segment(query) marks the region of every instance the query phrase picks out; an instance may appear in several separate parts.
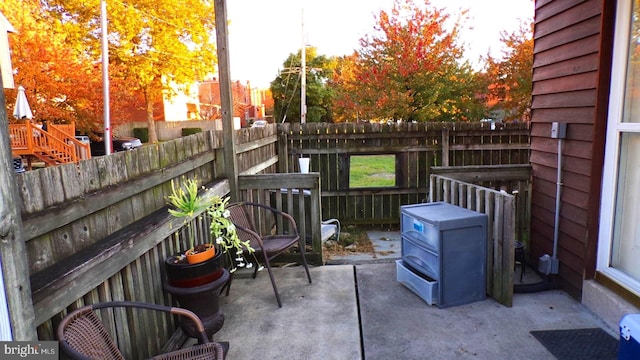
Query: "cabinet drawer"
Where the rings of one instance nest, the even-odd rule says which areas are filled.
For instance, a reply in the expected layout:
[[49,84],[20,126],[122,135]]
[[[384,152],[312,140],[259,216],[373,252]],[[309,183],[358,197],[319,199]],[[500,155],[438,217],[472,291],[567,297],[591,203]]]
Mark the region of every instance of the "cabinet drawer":
[[404,235],[422,243],[427,247],[435,251],[439,248],[440,237],[438,229],[432,224],[415,218],[406,214],[402,214],[402,218],[401,220],[402,226],[401,233]]
[[435,279],[439,279],[440,275],[439,256],[427,249],[420,246],[420,243],[407,237],[402,236],[402,260],[406,261],[411,267],[425,275],[429,276]]
[[421,298],[430,305],[438,304],[439,289],[437,281],[428,278],[420,275],[405,266],[402,260],[396,260],[396,276],[398,281]]

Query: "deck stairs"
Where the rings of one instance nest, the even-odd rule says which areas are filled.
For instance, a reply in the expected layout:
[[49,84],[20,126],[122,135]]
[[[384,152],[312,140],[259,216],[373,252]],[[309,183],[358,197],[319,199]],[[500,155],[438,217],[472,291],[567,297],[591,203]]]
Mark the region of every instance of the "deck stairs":
[[75,138],[75,127],[73,124],[69,125],[49,125],[47,131],[29,121],[22,124],[10,124],[9,128],[13,156],[14,155],[20,156],[27,159],[30,169],[32,161],[41,161],[47,166],[53,166],[68,163],[77,162],[91,157],[89,144],[80,141]]

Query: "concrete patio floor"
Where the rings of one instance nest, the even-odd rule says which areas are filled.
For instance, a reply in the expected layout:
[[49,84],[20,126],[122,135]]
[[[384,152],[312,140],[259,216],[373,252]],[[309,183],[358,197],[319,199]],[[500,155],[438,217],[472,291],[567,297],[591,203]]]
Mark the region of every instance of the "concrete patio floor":
[[399,257],[399,246],[395,257],[384,251],[386,257],[374,259],[360,258],[350,264],[343,258],[341,264],[311,267],[312,284],[308,284],[303,267],[297,266],[274,268],[274,275],[284,306],[279,309],[266,270],[253,279],[245,273],[235,277],[229,297],[221,296],[221,305],[225,315],[224,327],[215,335],[215,340],[231,343],[227,359],[368,359],[556,359],[529,332],[533,330],[553,330],[601,327],[617,338],[617,329],[611,329],[600,319],[579,303],[562,291],[554,290],[524,294],[515,294],[512,308],[504,307],[492,299],[444,309],[429,305],[405,287],[396,281],[394,259]]

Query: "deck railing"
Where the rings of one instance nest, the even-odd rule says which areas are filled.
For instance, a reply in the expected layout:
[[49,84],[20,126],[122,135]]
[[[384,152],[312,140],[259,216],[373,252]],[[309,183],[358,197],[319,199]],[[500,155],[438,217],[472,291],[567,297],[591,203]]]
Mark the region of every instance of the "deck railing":
[[76,157],[75,161],[82,160],[91,159],[90,145],[89,143],[80,141],[75,138],[75,124],[50,124],[47,129],[47,132],[52,136],[59,139],[75,148]]
[[[313,264],[322,265],[323,261],[321,238],[321,227],[322,215],[321,210],[320,177],[319,173],[280,173],[278,174],[246,175],[239,176],[238,181],[241,200],[261,203],[276,208],[293,216],[300,234],[312,248],[307,253],[307,261]],[[255,225],[261,227],[261,232],[265,234],[269,232],[274,224],[270,223],[266,215]],[[300,260],[298,255],[283,254],[279,257],[279,261],[287,262]]]
[[72,125],[50,125],[46,131],[30,122],[22,124],[10,124],[9,129],[12,151],[14,155],[34,157],[50,165],[54,165],[66,163],[77,162],[81,160],[90,158],[90,148],[89,144],[78,141],[73,134],[68,133],[71,131]]

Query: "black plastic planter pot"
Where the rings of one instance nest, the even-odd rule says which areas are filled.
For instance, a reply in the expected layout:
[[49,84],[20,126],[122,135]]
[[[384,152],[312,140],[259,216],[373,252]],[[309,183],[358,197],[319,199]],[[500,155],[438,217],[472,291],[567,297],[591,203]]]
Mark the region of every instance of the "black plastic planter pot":
[[185,288],[201,286],[216,280],[222,276],[223,268],[223,252],[216,248],[216,253],[214,257],[201,263],[195,264],[188,264],[176,263],[177,255],[169,257],[165,260],[165,266],[168,285]]
[[[220,309],[219,303],[220,289],[226,284],[229,279],[230,275],[227,269],[221,267],[221,275],[216,280],[199,286],[191,287],[179,287],[171,285],[165,282],[163,286],[165,291],[171,294],[178,303],[180,307],[190,310],[199,316],[203,323],[206,333],[210,337],[222,328],[224,321],[224,315]],[[191,337],[197,337],[197,332],[193,323],[182,316],[180,322],[180,326],[187,335]]]

